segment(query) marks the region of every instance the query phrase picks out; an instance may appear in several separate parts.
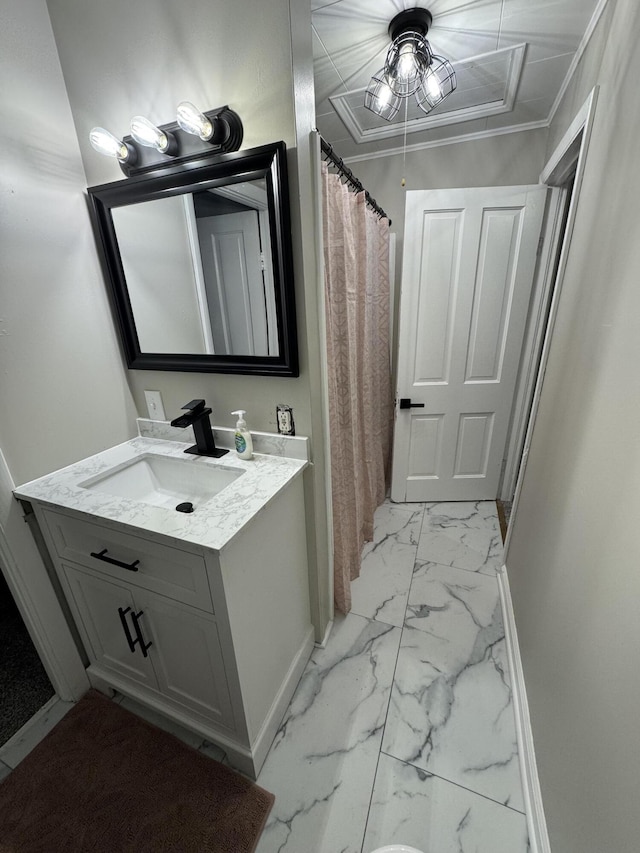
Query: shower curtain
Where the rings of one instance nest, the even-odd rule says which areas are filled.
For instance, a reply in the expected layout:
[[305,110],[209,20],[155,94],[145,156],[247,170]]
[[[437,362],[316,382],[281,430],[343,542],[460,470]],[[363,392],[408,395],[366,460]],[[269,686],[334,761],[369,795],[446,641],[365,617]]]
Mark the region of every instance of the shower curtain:
[[380,219],[366,204],[364,193],[353,194],[322,162],[324,249],[332,493],[334,538],[334,596],[337,609],[345,614],[351,607],[350,581],[359,576],[362,545],[373,538],[373,517],[376,508],[385,498],[388,477],[393,411],[389,351],[389,224],[387,219]]

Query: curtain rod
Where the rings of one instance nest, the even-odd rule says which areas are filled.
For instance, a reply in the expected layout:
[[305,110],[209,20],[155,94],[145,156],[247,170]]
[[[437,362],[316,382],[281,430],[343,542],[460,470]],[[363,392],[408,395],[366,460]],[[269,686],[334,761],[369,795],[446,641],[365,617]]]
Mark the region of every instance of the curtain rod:
[[384,211],[371,196],[362,184],[339,156],[334,151],[332,145],[321,136],[320,137],[322,151],[338,170],[340,175],[345,177],[348,184],[354,188],[358,192],[364,192],[366,201],[381,218],[387,218],[391,227],[392,222]]

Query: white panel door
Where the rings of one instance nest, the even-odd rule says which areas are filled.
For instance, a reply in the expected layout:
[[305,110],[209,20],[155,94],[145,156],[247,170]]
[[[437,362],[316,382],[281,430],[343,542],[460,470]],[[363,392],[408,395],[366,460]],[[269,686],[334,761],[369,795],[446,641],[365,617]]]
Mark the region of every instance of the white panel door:
[[265,289],[260,239],[258,211],[250,211],[198,218],[197,223],[200,248],[215,354],[265,356],[269,354]]
[[393,455],[392,501],[493,500],[497,494],[512,406],[545,203],[546,188],[523,186],[407,192],[400,316],[397,399]]

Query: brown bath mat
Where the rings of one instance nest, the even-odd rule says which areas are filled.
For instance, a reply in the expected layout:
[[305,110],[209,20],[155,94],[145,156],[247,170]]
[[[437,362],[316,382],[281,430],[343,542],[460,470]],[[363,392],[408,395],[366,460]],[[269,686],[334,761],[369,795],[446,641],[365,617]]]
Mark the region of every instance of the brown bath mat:
[[274,800],[273,795],[221,764],[192,749],[173,736],[140,719],[92,689],[0,785],[0,852],[5,853],[143,853],[209,853],[253,853]]

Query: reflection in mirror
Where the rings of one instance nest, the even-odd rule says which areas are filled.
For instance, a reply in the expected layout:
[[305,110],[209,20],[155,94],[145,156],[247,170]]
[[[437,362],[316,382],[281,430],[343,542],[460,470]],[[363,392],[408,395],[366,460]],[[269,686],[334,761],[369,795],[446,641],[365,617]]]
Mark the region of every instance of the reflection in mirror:
[[263,179],[125,206],[111,211],[141,350],[151,352],[216,354],[223,355],[273,356],[278,354],[276,311],[271,258],[267,192]]
[[157,175],[145,175],[88,190],[128,363],[132,368],[202,371],[296,376],[298,370],[284,143],[277,143],[257,149],[203,158],[201,162],[175,166]]

